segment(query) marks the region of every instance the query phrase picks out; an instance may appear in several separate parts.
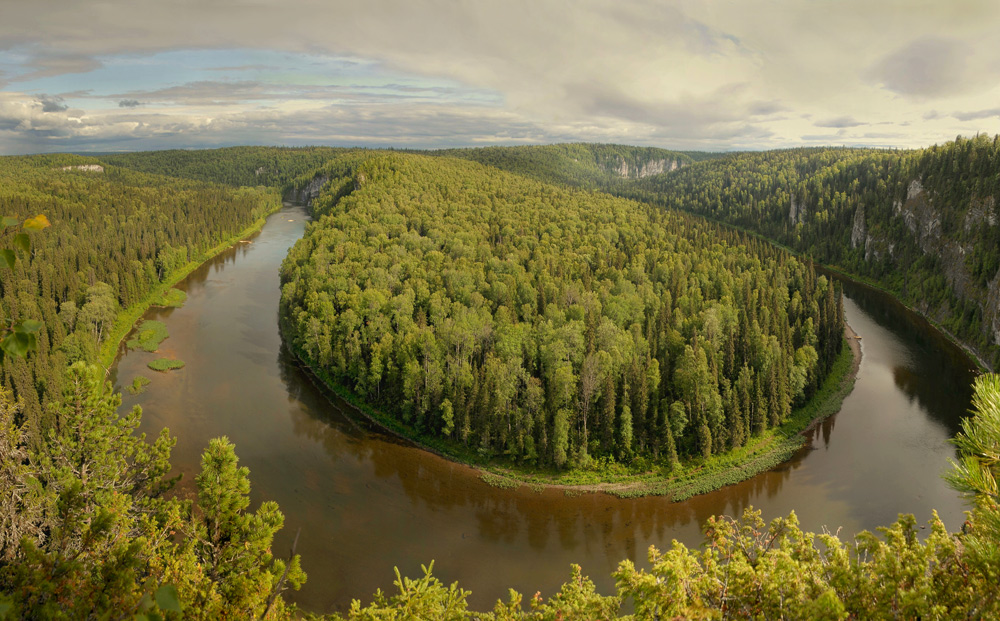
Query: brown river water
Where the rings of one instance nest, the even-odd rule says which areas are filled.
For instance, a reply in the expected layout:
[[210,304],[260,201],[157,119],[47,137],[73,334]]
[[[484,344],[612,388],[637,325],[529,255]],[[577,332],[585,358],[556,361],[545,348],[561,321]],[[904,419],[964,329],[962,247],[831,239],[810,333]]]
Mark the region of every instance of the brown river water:
[[[433,559],[435,576],[473,591],[469,601],[475,609],[487,610],[512,587],[527,595],[553,593],[569,576],[571,563],[579,563],[604,594],[613,592],[612,570],[626,557],[645,567],[648,546],[667,548],[674,539],[693,547],[701,542],[700,526],[711,514],[738,514],[752,504],[768,519],[795,511],[807,531],[839,530],[842,538],[894,521],[899,513],[912,513],[924,524],[936,509],[950,530],[959,529],[967,504],[940,479],[955,451],[949,443],[968,409],[974,368],[967,358],[928,324],[882,293],[845,282],[847,320],[862,339],[863,358],[855,388],[840,412],[815,428],[809,443],[789,462],[744,482],[676,504],[657,497],[623,500],[599,493],[570,497],[558,490],[505,490],[488,487],[471,468],[449,462],[371,427],[346,404],[316,387],[283,349],[278,331],[279,267],[290,246],[301,237],[308,219],[303,207],[289,206],[271,217],[261,233],[214,258],[177,286],[189,294],[182,309],[150,309],[145,318],[165,321],[170,335],[157,354],[130,351],[118,360],[115,379],[122,387],[141,374],[153,380],[141,396],[123,395],[124,407],[143,406],[142,430],[151,435],[167,426],[178,439],[172,461],[185,478],[180,492],[190,494],[201,453],[211,438],[225,435],[236,444],[240,462],[251,470],[253,509],[266,499],[277,500],[287,519],[273,549],[284,556],[299,528],[298,551],[310,580],[289,598],[313,612],[344,610],[355,597],[367,603],[377,587],[391,592],[394,566],[414,578]],[[145,368],[148,361],[165,355],[187,362],[182,370],[160,373]]]

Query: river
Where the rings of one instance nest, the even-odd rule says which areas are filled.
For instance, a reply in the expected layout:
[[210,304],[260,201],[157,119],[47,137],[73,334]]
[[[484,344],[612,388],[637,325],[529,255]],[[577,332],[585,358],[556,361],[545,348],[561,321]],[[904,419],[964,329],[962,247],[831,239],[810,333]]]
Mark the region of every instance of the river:
[[[205,264],[178,285],[189,297],[180,309],[151,309],[144,318],[165,321],[170,334],[157,355],[135,350],[120,357],[114,377],[124,387],[138,374],[153,379],[144,394],[123,396],[124,407],[143,406],[142,430],[153,436],[167,426],[178,439],[172,461],[184,477],[181,494],[190,494],[202,451],[210,438],[225,435],[236,444],[240,462],[251,470],[253,509],[264,499],[277,500],[287,519],[273,549],[283,555],[300,528],[298,548],[309,583],[288,598],[313,612],[344,610],[353,597],[368,602],[376,588],[392,590],[394,565],[405,575],[419,576],[420,566],[435,559],[434,574],[447,583],[459,579],[475,609],[488,609],[512,587],[526,594],[550,594],[569,577],[570,563],[578,563],[605,594],[614,590],[610,574],[625,557],[644,565],[649,545],[667,548],[673,538],[693,547],[701,541],[700,524],[712,514],[738,514],[752,504],[768,519],[795,511],[805,529],[839,531],[843,537],[892,522],[899,513],[912,513],[924,524],[935,508],[951,531],[960,527],[966,505],[940,478],[955,450],[948,443],[968,410],[974,367],[958,349],[887,295],[845,282],[847,322],[862,336],[863,358],[855,388],[839,413],[815,428],[809,444],[789,462],[742,483],[677,504],[656,497],[624,500],[597,493],[571,497],[560,491],[503,490],[486,486],[472,470],[419,450],[349,414],[351,407],[316,387],[282,347],[277,325],[279,290],[278,268],[289,247],[302,235],[308,219],[303,207],[286,206],[248,243],[240,243]],[[165,355],[187,362],[182,370],[160,373],[145,368],[148,361]]]

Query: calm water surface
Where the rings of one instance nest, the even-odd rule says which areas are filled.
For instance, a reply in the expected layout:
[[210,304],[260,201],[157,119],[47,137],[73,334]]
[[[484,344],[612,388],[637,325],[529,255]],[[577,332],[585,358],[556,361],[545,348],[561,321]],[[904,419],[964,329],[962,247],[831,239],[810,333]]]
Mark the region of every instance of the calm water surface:
[[[185,479],[181,492],[189,494],[201,453],[210,438],[226,435],[236,444],[241,463],[251,469],[253,508],[266,498],[278,501],[287,519],[274,550],[282,554],[300,528],[299,548],[310,581],[291,599],[314,611],[344,610],[353,597],[368,602],[375,589],[392,590],[393,566],[415,577],[421,566],[435,559],[434,573],[446,583],[460,579],[474,608],[487,609],[511,587],[528,594],[551,594],[568,577],[570,563],[579,563],[604,593],[612,592],[611,573],[621,559],[630,558],[644,565],[648,546],[668,547],[673,538],[695,547],[701,540],[699,525],[712,514],[737,514],[751,504],[769,518],[796,512],[806,530],[839,529],[844,537],[894,521],[898,513],[913,513],[924,524],[935,508],[951,530],[959,528],[966,505],[940,478],[955,450],[948,443],[968,408],[973,369],[965,357],[918,318],[880,293],[847,283],[845,305],[848,321],[862,337],[863,359],[856,387],[838,414],[816,428],[809,445],[786,464],[743,483],[675,505],[658,498],[623,500],[596,493],[571,498],[558,491],[498,490],[483,484],[473,471],[407,445],[350,416],[350,407],[315,387],[282,348],[277,326],[279,291],[278,268],[289,247],[302,235],[308,218],[302,207],[290,206],[271,217],[261,234],[208,262],[179,286],[190,296],[182,309],[152,309],[145,317],[166,322],[170,335],[157,354],[129,351],[118,363],[116,380],[124,386],[140,373],[154,380],[141,396],[124,395],[124,407],[143,406],[143,430],[152,434],[168,426],[178,439],[172,460]],[[162,374],[146,369],[146,362],[164,355],[186,361],[184,369]]]

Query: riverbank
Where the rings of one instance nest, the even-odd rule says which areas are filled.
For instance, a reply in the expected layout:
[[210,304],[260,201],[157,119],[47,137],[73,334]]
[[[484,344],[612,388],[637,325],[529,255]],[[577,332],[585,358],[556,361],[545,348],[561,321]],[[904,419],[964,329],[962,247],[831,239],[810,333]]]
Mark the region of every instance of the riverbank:
[[981,373],[988,373],[995,372],[993,368],[981,355],[976,349],[962,340],[939,322],[925,312],[904,302],[896,292],[881,285],[869,279],[854,275],[839,267],[822,264],[817,264],[819,268],[835,275],[839,278],[873,289],[889,296],[909,311],[926,321],[936,330],[946,337],[949,341],[962,350],[976,365]]
[[356,394],[310,364],[300,352],[292,352],[299,365],[314,384],[344,400],[359,414],[380,429],[441,457],[477,470],[480,478],[486,485],[508,489],[526,486],[535,491],[556,487],[571,496],[587,493],[604,493],[623,498],[650,496],[665,496],[676,502],[749,479],[790,459],[807,441],[807,435],[816,425],[837,412],[853,388],[861,362],[862,351],[855,331],[845,324],[844,345],[830,373],[810,402],[794,411],[786,422],[755,437],[745,447],[706,459],[698,458],[680,464],[673,471],[660,464],[631,466],[603,463],[593,469],[575,469],[563,472],[529,469],[482,459],[470,450],[462,451],[439,438],[422,436],[367,404]]
[[114,326],[110,332],[108,337],[101,345],[99,352],[99,364],[106,369],[111,367],[120,352],[122,343],[145,313],[161,300],[170,299],[165,297],[168,290],[185,278],[204,263],[243,240],[259,232],[269,217],[283,208],[284,204],[277,195],[277,204],[272,206],[266,213],[241,231],[201,254],[192,261],[174,271],[162,282],[153,288],[144,299],[123,310],[117,315]]

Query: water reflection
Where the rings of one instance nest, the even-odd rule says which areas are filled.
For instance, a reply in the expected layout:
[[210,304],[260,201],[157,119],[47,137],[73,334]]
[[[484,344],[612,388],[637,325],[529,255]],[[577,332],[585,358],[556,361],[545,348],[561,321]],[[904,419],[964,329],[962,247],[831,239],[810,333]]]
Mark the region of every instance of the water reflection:
[[[845,292],[856,306],[892,335],[889,345],[897,356],[891,368],[895,386],[940,424],[945,434],[952,436],[960,430],[961,416],[955,416],[955,404],[970,404],[972,394],[970,377],[977,369],[966,356],[923,318],[907,310],[905,306],[874,289],[858,283],[843,281]],[[943,385],[950,386],[950,390],[942,390]]]

